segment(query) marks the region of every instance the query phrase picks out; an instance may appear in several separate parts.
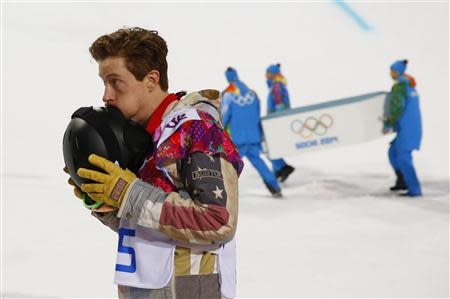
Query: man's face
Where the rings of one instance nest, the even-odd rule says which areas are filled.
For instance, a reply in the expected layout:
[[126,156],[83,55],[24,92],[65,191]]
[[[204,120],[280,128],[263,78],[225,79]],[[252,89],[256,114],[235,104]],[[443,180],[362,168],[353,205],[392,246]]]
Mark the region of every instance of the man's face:
[[127,118],[140,123],[144,121],[142,113],[143,108],[148,102],[149,92],[145,85],[145,80],[139,82],[130,71],[126,68],[125,59],[122,57],[108,57],[99,63],[99,75],[103,81],[105,86],[103,98],[103,102],[108,106],[112,106],[118,108],[124,115]]
[[274,80],[272,79],[276,76],[275,75],[269,72],[266,72],[266,79],[269,80]]
[[395,80],[399,77],[399,73],[395,71],[391,70],[390,69],[390,74],[392,79]]

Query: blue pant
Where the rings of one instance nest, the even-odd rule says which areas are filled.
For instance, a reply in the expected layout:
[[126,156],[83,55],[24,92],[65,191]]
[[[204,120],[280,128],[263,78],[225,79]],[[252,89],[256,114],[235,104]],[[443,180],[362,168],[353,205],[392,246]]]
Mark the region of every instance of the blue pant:
[[272,167],[275,174],[285,166],[288,164],[284,161],[285,160],[281,158],[279,159],[271,160],[272,164]]
[[391,165],[395,171],[399,171],[402,175],[405,183],[408,189],[408,193],[412,195],[422,195],[421,187],[417,177],[415,169],[413,165],[412,156],[412,150],[404,149],[398,146],[395,141],[391,143],[388,154]]
[[275,189],[280,190],[278,183],[274,174],[267,166],[260,156],[261,150],[261,145],[258,143],[254,143],[252,144],[242,144],[236,146],[241,157],[245,156],[251,163],[255,167],[259,174],[265,182]]

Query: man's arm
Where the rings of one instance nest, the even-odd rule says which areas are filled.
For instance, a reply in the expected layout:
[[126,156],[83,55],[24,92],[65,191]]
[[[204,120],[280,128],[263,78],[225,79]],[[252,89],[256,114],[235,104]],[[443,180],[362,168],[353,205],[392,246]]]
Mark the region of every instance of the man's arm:
[[[184,188],[179,188],[179,192],[164,193],[153,185],[138,181],[136,188],[131,188],[129,195],[122,208],[136,218],[139,225],[154,228],[176,240],[199,244],[223,243],[233,238],[236,229],[238,204],[238,174],[242,169],[242,162],[232,141],[216,121],[207,115],[203,115],[201,120],[195,120],[184,123],[174,134],[161,145],[155,156],[156,165],[174,165],[176,160],[176,172],[173,176],[183,183]],[[121,209],[120,216],[126,218],[126,213]]]
[[81,185],[82,191],[87,193],[92,199],[103,202],[110,206],[119,208],[118,218],[125,217],[131,221],[136,221],[138,225],[159,230],[175,240],[198,244],[223,243],[233,238],[236,229],[238,200],[238,174],[242,170],[243,164],[235,147],[228,136],[214,119],[204,115],[202,120],[192,120],[184,123],[166,140],[161,144],[154,156],[156,165],[161,169],[165,169],[171,173],[171,177],[183,182],[185,189],[181,188],[176,192],[165,192],[160,188],[139,179],[132,172],[96,155],[89,156],[89,162],[105,171],[100,172],[83,168],[78,169],[78,175],[94,182]]
[[185,159],[179,161],[179,174],[184,183],[187,191],[165,193],[160,189],[152,185],[139,180],[134,183],[124,201],[120,211],[121,217],[136,218],[137,224],[142,226],[156,229],[176,240],[199,244],[223,243],[233,238],[236,229],[238,206],[238,176],[233,166],[219,154],[212,155],[199,152],[195,152]]
[[283,96],[282,91],[280,87],[280,83],[278,82],[274,82],[269,92],[268,105],[267,104],[268,114],[278,111],[277,110],[277,103],[282,103],[281,101]]
[[385,126],[388,127],[394,127],[398,119],[402,113],[404,109],[404,107],[406,96],[406,83],[402,82],[394,85],[391,91],[390,98],[390,113],[387,118],[385,122]]

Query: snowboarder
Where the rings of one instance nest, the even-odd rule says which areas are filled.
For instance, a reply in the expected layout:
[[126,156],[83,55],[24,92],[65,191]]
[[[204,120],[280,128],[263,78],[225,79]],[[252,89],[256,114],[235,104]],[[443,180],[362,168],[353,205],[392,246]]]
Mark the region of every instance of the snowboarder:
[[146,159],[138,172],[134,173],[96,155],[89,155],[89,162],[103,170],[103,173],[81,167],[76,174],[92,181],[81,185],[81,189],[74,189],[77,195],[85,193],[94,200],[102,202],[115,209],[109,212],[93,212],[94,216],[118,232],[118,250],[115,269],[115,282],[118,286],[119,298],[135,299],[140,298],[231,298],[235,296],[236,268],[234,237],[237,221],[238,194],[237,190],[238,180],[243,164],[233,143],[220,124],[219,111],[219,91],[205,90],[188,94],[168,92],[167,61],[167,44],[157,32],[135,27],[121,29],[113,33],[99,37],[89,49],[92,56],[99,64],[99,74],[105,85],[103,99],[105,105],[118,108],[126,117],[142,125],[153,138],[154,150]]

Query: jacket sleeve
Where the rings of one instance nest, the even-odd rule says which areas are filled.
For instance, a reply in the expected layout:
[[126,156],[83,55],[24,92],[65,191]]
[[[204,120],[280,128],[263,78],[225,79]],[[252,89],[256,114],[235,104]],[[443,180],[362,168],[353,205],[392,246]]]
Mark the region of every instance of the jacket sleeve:
[[177,240],[195,243],[208,242],[206,243],[223,242],[231,240],[235,233],[237,221],[238,204],[237,173],[230,163],[219,154],[209,155],[197,151],[180,163],[180,175],[184,182],[186,192],[188,196],[183,197],[180,193],[169,193],[162,207],[159,223],[160,231]]
[[385,122],[385,126],[390,127],[394,127],[398,119],[403,112],[406,98],[406,83],[402,82],[394,85],[389,96],[390,104],[390,109],[389,114]]
[[274,82],[270,91],[269,98],[268,109],[268,113],[272,113],[277,111],[278,109],[277,105],[284,105],[284,93],[281,82]]
[[275,103],[273,95],[273,85],[272,86],[269,90],[269,93],[267,101],[267,114],[270,114],[276,111],[275,108]]
[[96,212],[92,211],[91,214],[101,222],[112,230],[116,232],[118,232],[119,228],[119,224],[120,220],[117,216],[117,210],[113,210],[115,211],[105,212]]
[[[158,230],[174,240],[186,242],[193,244],[206,244],[223,243],[232,239],[236,231],[238,208],[238,172],[223,152],[217,152],[201,151],[197,149],[190,152],[181,159],[177,159],[177,173],[185,188],[179,188],[178,192],[171,192],[167,193],[156,187],[140,180],[136,180],[127,192],[119,212],[120,216],[135,218],[138,225]],[[224,134],[221,130],[215,130],[213,135]],[[198,129],[193,130],[198,133]]]

